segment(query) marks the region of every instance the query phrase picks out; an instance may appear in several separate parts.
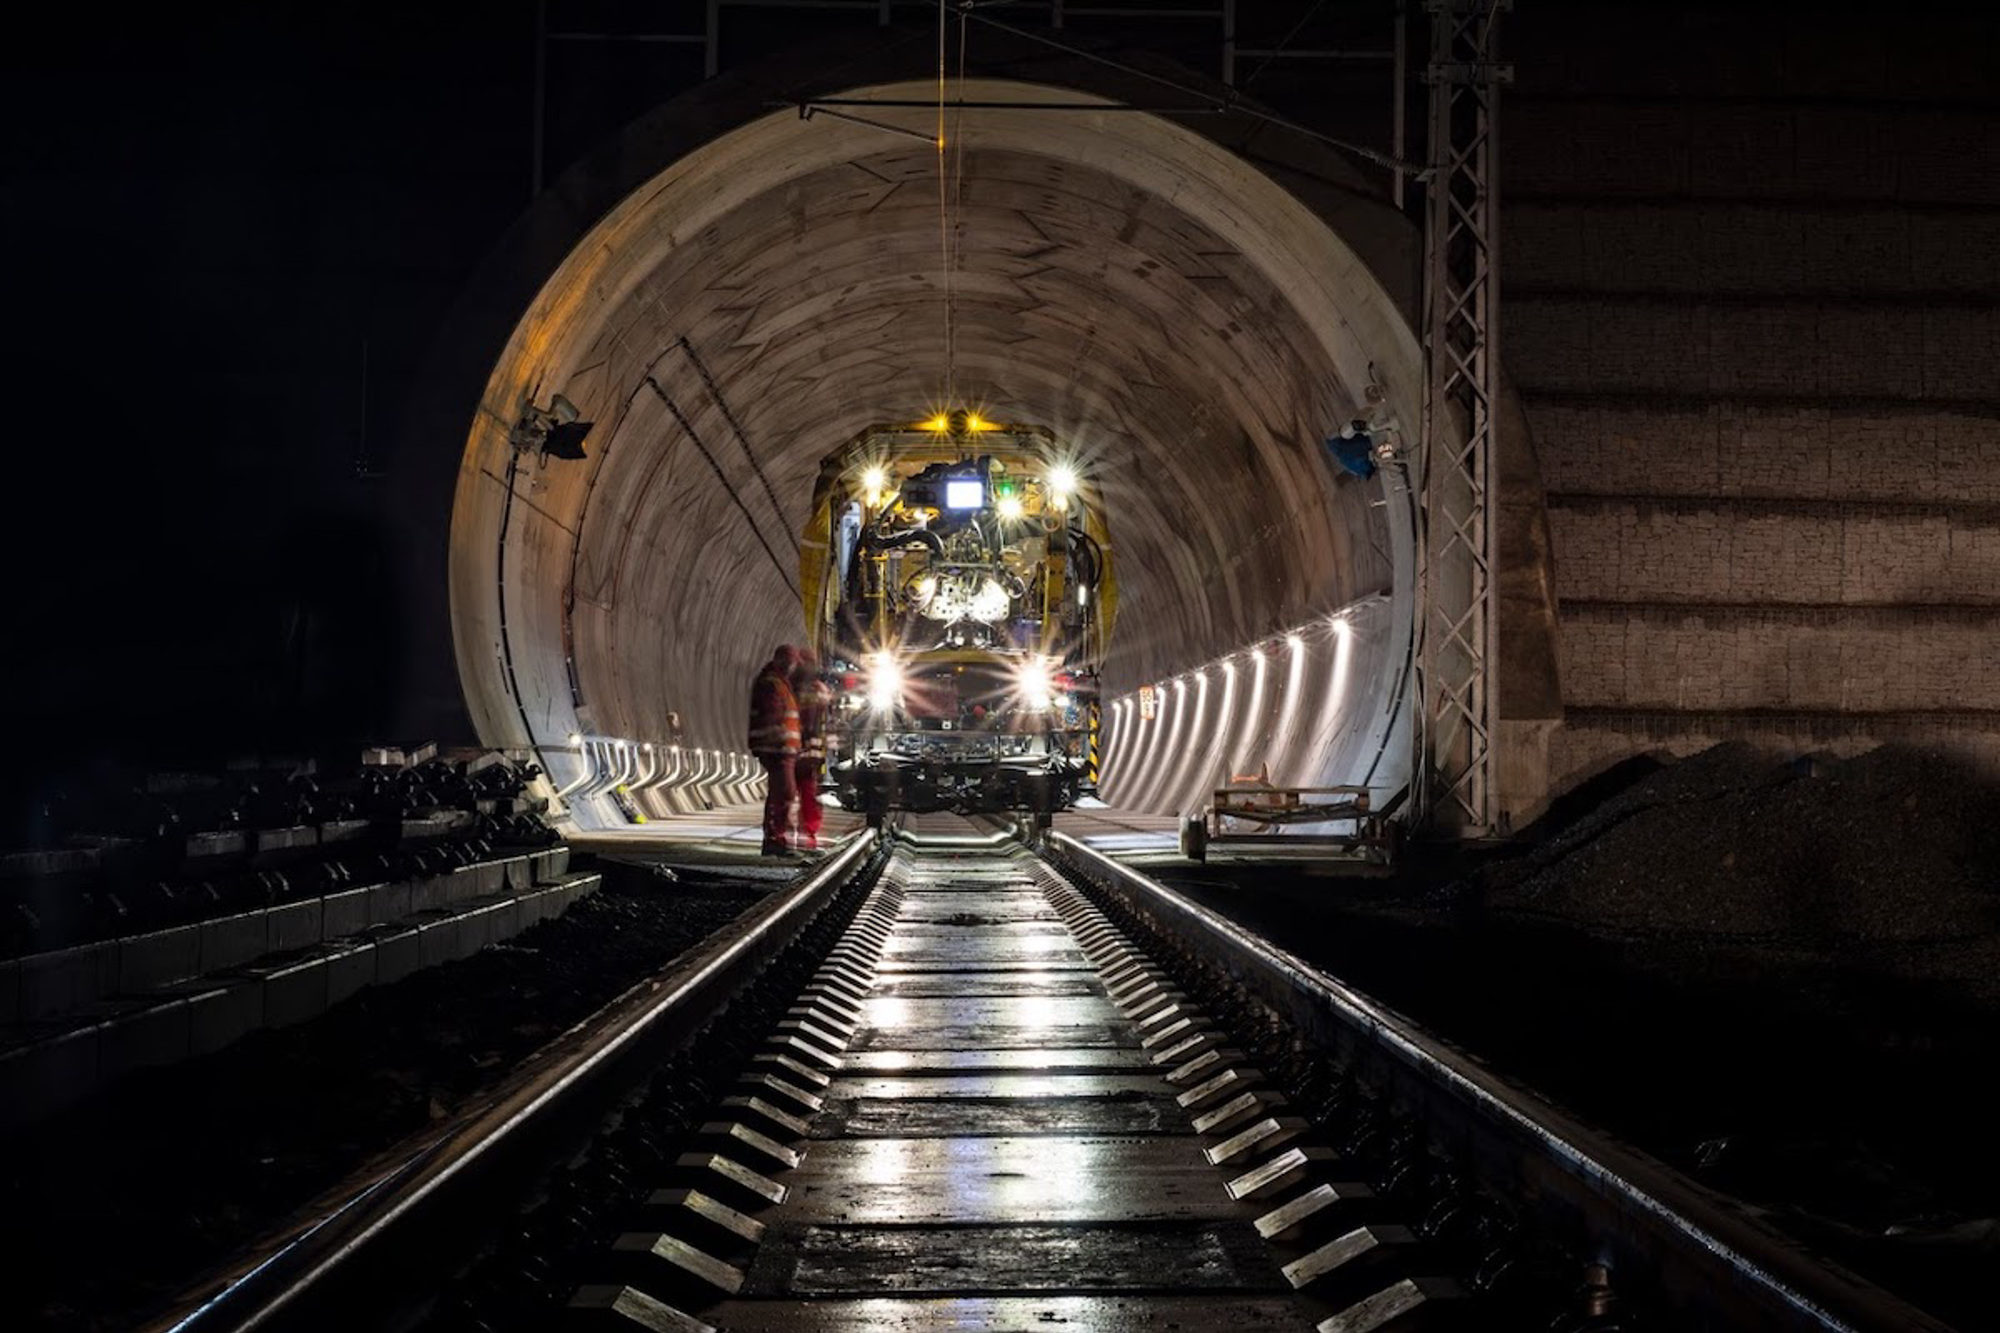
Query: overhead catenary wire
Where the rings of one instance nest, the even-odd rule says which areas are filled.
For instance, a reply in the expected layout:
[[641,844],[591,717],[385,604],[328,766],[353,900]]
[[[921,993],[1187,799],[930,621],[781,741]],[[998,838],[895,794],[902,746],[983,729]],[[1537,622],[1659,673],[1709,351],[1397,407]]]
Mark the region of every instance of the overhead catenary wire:
[[953,170],[950,205],[952,217],[951,240],[946,277],[948,339],[946,348],[947,404],[955,403],[956,389],[957,317],[957,279],[962,260],[965,227],[963,218],[964,132],[968,24],[962,13],[959,20],[958,85],[958,105],[950,136]]
[[943,271],[942,310],[945,357],[943,401],[946,407],[950,406],[953,387],[953,314],[951,298],[951,250],[947,182],[946,98],[947,94],[947,42],[948,26],[946,0],[938,1],[936,144],[939,218],[940,260]]
[[1317,131],[1289,119],[1242,102],[1232,93],[1222,96],[1181,83],[1091,50],[997,20],[978,12],[982,6],[970,2],[963,7],[967,18],[1020,38],[1070,54],[1170,89],[1189,97],[1200,99],[1211,107],[1283,128],[1418,180],[1428,180],[1431,173],[1425,164],[1402,160],[1394,155]]
[[1301,18],[1296,21],[1272,50],[1266,54],[1254,71],[1239,85],[1245,89],[1267,70],[1273,61],[1286,50],[1291,42],[1298,34],[1317,14],[1324,5],[1325,0],[1316,0]]

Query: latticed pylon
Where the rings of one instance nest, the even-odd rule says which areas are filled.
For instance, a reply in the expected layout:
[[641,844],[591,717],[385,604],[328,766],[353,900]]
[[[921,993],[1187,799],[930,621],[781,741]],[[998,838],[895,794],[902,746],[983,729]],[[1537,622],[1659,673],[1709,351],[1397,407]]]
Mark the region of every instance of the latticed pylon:
[[1498,723],[1497,432],[1499,415],[1498,328],[1497,91],[1510,72],[1495,60],[1503,0],[1428,0],[1432,42],[1426,74],[1430,96],[1424,340],[1427,368],[1424,420],[1421,644],[1418,658],[1423,686],[1417,778],[1419,799],[1434,827],[1474,835],[1494,832],[1501,821],[1497,798],[1496,741]]

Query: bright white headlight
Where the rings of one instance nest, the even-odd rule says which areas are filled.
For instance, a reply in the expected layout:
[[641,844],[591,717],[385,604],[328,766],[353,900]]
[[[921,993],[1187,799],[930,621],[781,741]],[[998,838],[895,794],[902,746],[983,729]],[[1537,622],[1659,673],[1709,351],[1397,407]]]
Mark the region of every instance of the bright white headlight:
[[1024,707],[1031,711],[1045,710],[1051,706],[1053,691],[1052,673],[1047,663],[1030,657],[1016,668],[1015,679],[1016,692]]
[[902,667],[887,652],[876,654],[870,664],[867,687],[870,706],[878,711],[887,711],[899,706],[903,681]]

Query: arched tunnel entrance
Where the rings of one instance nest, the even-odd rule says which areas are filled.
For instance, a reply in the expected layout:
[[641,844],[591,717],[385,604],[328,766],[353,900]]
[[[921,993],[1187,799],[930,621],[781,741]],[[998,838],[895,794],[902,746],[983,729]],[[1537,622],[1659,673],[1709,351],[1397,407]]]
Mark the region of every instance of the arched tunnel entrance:
[[[1379,381],[1394,419],[1416,422],[1422,370],[1417,338],[1388,281],[1406,280],[1410,232],[1332,152],[1261,138],[1259,155],[1305,153],[1312,167],[1283,183],[1230,145],[1151,113],[1072,109],[1101,95],[1055,82],[982,79],[951,88],[948,152],[934,146],[936,83],[883,83],[845,90],[876,124],[770,109],[682,154],[587,227],[544,281],[492,366],[466,441],[452,518],[450,583],[455,647],[468,709],[485,744],[539,749],[565,786],[581,772],[580,736],[682,744],[725,773],[741,742],[749,678],[774,644],[801,638],[796,549],[820,458],[870,423],[968,404],[995,417],[1043,422],[1075,449],[1116,526],[1123,611],[1104,668],[1106,800],[1171,813],[1230,770],[1293,783],[1363,782],[1392,792],[1404,782],[1413,549],[1409,498],[1392,467],[1365,482],[1331,468],[1318,442]],[[538,459],[509,442],[521,414],[558,393],[595,423],[585,460]],[[1359,244],[1337,225],[1343,210],[1365,235]],[[1163,686],[1142,712],[1127,694]]]

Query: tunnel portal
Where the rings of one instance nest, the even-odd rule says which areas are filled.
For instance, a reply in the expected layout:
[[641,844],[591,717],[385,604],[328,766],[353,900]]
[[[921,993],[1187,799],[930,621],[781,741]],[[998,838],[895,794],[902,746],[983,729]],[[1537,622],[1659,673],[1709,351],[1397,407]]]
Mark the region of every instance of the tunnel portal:
[[[1073,88],[979,79],[953,95],[1015,108],[961,112],[944,155],[929,138],[936,113],[913,108],[935,85],[882,84],[847,94],[885,104],[870,124],[770,111],[680,156],[584,229],[516,324],[490,375],[464,447],[451,538],[453,622],[461,679],[480,738],[492,746],[560,747],[575,734],[673,740],[709,750],[738,750],[749,677],[774,644],[802,638],[796,551],[820,460],[842,441],[917,404],[1045,423],[1087,457],[1118,535],[1124,619],[1102,671],[1107,697],[1172,678],[1350,608],[1368,650],[1347,664],[1349,706],[1368,715],[1393,716],[1407,638],[1408,506],[1384,503],[1382,485],[1334,475],[1318,441],[1380,382],[1390,414],[1416,421],[1421,361],[1411,326],[1367,261],[1298,196],[1229,148],[1161,117],[1128,111],[1035,110],[1018,104],[1091,100]],[[509,433],[525,411],[561,393],[595,426],[584,460],[517,454]],[[1263,762],[1304,779],[1332,777],[1330,755],[1286,752],[1274,687],[1261,720],[1227,720],[1247,741],[1216,766]],[[1388,734],[1379,726],[1349,738],[1349,768]],[[1155,779],[1124,794],[1168,806],[1174,794]]]

